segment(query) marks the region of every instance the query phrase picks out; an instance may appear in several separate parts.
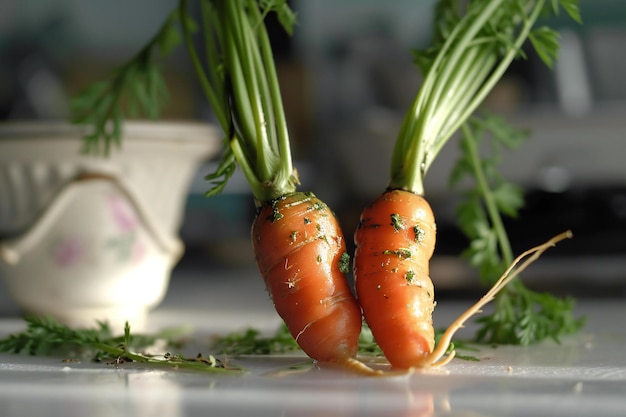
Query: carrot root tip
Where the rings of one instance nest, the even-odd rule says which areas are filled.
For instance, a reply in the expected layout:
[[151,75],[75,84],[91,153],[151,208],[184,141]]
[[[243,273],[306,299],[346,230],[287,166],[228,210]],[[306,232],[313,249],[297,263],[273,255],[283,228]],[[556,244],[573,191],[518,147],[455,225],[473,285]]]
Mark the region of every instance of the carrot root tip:
[[432,352],[425,360],[421,365],[421,368],[425,369],[430,368],[437,368],[442,367],[446,365],[452,361],[456,355],[456,351],[452,350],[451,352],[444,356],[436,351]]
[[328,366],[344,370],[361,375],[366,376],[381,376],[385,373],[380,370],[376,370],[370,367],[357,359],[353,358],[346,358],[340,361],[324,362],[318,362],[318,366],[322,367],[324,366]]
[[454,358],[455,354],[454,350],[444,357],[445,352],[451,344],[452,338],[457,330],[464,327],[467,320],[471,317],[482,312],[482,307],[493,300],[496,294],[504,288],[512,279],[516,277],[545,251],[549,248],[553,247],[562,240],[573,237],[572,231],[567,230],[544,243],[528,250],[524,252],[516,258],[502,275],[483,297],[458,317],[448,328],[444,333],[438,345],[426,359],[422,365],[424,367],[438,367],[446,365]]

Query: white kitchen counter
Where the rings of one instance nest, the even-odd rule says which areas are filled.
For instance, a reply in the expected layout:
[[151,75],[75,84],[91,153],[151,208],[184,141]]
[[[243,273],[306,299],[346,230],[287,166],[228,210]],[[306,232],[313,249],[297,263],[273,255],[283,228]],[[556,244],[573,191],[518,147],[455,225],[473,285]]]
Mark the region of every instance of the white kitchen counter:
[[[282,369],[302,361],[303,357],[296,355],[245,359],[237,362],[250,370],[243,376],[212,375],[168,370],[148,370],[130,366],[117,367],[101,363],[66,363],[59,359],[0,354],[0,413],[1,417],[142,416],[390,416],[394,415],[419,416],[622,416],[626,415],[626,303],[624,299],[578,301],[577,311],[588,316],[588,323],[582,334],[562,340],[560,345],[552,342],[530,347],[481,347],[480,352],[464,352],[482,359],[477,362],[456,359],[444,368],[401,377],[367,378],[328,369],[318,369],[282,376],[267,376],[268,372]],[[249,326],[270,330],[275,329],[279,321],[265,294],[261,281],[254,270],[230,274],[225,273],[200,279],[175,273],[170,292],[164,302],[151,316],[149,326],[156,328],[188,324],[193,326],[201,347],[204,336],[214,332],[223,333]],[[440,302],[435,315],[436,328],[443,327],[470,302]],[[23,324],[17,314],[6,313],[0,320],[0,337],[20,329]]]

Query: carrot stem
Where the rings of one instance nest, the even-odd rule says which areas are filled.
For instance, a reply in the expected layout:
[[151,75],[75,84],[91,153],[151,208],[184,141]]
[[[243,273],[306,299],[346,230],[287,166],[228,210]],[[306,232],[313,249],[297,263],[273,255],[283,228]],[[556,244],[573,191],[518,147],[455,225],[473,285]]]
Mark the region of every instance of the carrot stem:
[[500,247],[501,255],[505,264],[511,264],[513,257],[513,253],[509,239],[501,217],[492,193],[490,191],[488,182],[483,170],[479,153],[471,131],[465,123],[461,128],[462,130],[464,143],[468,152],[478,187],[481,191],[487,213],[497,236],[498,243]]
[[[186,18],[187,14],[187,0],[181,0],[179,4],[179,10],[182,30],[188,52],[194,69],[204,93],[212,104],[221,102],[212,86],[202,65],[192,41],[191,36],[191,30],[189,22]],[[219,123],[225,129],[229,124],[229,119],[226,113],[223,105],[215,106],[214,104],[213,108]]]
[[[522,45],[529,35],[531,29],[544,7],[545,1],[540,0],[524,5],[505,5],[506,0],[472,2],[466,13],[452,29],[444,41],[427,71],[424,81],[411,107],[404,117],[392,155],[390,189],[401,189],[424,195],[424,177],[442,148],[478,107],[502,77],[514,58],[518,56]],[[488,31],[507,21],[507,32],[501,36]],[[506,13],[502,9],[510,6],[530,9]],[[515,34],[515,28],[521,24],[520,30]]]
[[[248,0],[228,1],[209,0],[202,2],[201,10],[207,63],[207,69],[203,67],[193,42],[191,28],[186,18],[181,18],[185,43],[203,91],[210,103],[229,141],[232,154],[225,153],[219,172],[233,172],[224,166],[235,162],[228,159],[233,157],[241,168],[248,182],[257,205],[294,192],[298,183],[298,177],[293,165],[287,124],[270,42],[263,20],[277,4]],[[179,11],[181,16],[186,16],[188,0],[180,0]],[[216,173],[213,178],[221,176]]]

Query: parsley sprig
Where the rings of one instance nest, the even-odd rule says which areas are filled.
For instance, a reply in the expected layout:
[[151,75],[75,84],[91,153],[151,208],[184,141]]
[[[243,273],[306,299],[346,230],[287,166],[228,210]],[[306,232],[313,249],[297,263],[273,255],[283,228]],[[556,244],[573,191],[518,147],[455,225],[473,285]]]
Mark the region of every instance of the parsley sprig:
[[24,318],[27,326],[24,331],[10,335],[0,341],[0,351],[14,354],[25,353],[32,355],[62,356],[76,358],[88,357],[96,361],[106,361],[111,364],[118,365],[129,362],[138,363],[145,367],[160,368],[183,369],[217,373],[237,373],[243,371],[238,367],[227,366],[213,355],[204,356],[200,355],[190,358],[179,354],[165,353],[156,355],[140,352],[160,341],[165,341],[168,347],[181,347],[174,340],[171,332],[167,331],[151,335],[131,334],[130,325],[126,323],[123,336],[114,336],[108,324],[100,322],[96,328],[75,329],[62,324],[52,318],[29,316]]
[[[462,179],[470,179],[476,186],[464,192],[464,197],[457,209],[457,218],[461,229],[470,240],[470,244],[463,254],[470,264],[478,269],[480,278],[487,285],[493,284],[512,261],[514,256],[503,221],[503,216],[516,217],[524,202],[522,189],[504,178],[498,170],[505,151],[515,149],[525,141],[529,133],[511,126],[503,117],[485,112],[482,117],[473,117],[462,127],[461,156],[451,173],[450,184],[458,186]],[[572,298],[559,298],[547,293],[538,293],[528,288],[518,279],[509,284],[495,300],[495,311],[476,320],[480,325],[476,337],[481,342],[528,345],[550,338],[558,341],[561,336],[578,331],[584,323],[584,318],[575,318],[573,313],[574,303]],[[489,155],[480,154],[478,149],[486,149],[490,151]],[[481,146],[488,140],[490,146]]]
[[258,329],[248,328],[239,332],[233,332],[215,339],[211,346],[212,350],[221,354],[237,356],[242,355],[262,355],[300,351],[300,348],[295,340],[289,332],[286,326],[283,323],[274,334],[269,336],[264,336]]
[[94,83],[71,100],[72,116],[72,123],[89,126],[92,130],[83,137],[83,152],[87,153],[108,155],[112,147],[121,145],[122,125],[126,116],[132,117],[143,114],[152,119],[157,119],[168,97],[168,90],[162,74],[162,63],[182,41],[179,24],[182,19],[191,31],[197,30],[197,24],[186,15],[181,14],[178,9],[171,12],[155,35],[133,56],[125,64],[114,70],[110,76],[104,80]]

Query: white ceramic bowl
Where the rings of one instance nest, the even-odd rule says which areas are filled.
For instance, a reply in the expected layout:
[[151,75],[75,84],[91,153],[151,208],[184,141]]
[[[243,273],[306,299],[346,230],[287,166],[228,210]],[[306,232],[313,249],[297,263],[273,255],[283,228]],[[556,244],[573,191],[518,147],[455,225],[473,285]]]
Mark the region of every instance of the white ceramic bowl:
[[117,330],[128,320],[135,329],[143,327],[146,313],[163,299],[173,267],[182,255],[183,245],[178,236],[190,183],[200,163],[216,154],[220,147],[220,139],[212,125],[195,123],[129,122],[125,124],[121,151],[114,149],[109,157],[88,156],[80,153],[83,129],[67,123],[7,123],[0,126],[0,274],[10,295],[27,313],[52,316],[72,326],[93,326],[96,320],[106,321]]

